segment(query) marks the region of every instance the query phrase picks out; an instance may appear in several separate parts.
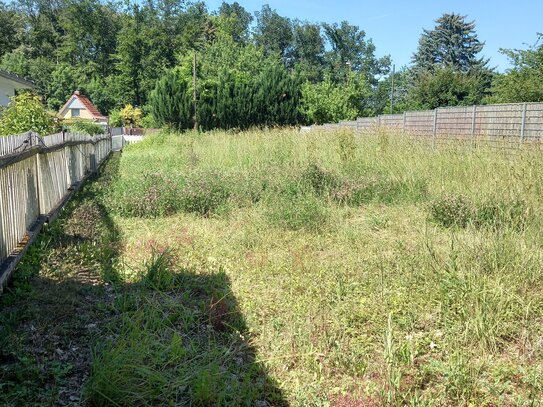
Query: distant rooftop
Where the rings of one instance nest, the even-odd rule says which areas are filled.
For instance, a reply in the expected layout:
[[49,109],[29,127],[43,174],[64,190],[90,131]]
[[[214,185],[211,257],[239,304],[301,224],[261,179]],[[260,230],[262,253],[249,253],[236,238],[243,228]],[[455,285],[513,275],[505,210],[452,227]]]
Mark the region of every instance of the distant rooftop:
[[93,119],[107,119],[107,117],[102,114],[94,105],[87,96],[86,96],[75,90],[63,107],[59,110],[59,114],[63,115],[73,99],[78,99],[89,112],[92,115]]
[[19,83],[30,87],[35,87],[35,83],[32,81],[28,79],[13,73],[3,70],[0,69],[0,77],[2,77]]

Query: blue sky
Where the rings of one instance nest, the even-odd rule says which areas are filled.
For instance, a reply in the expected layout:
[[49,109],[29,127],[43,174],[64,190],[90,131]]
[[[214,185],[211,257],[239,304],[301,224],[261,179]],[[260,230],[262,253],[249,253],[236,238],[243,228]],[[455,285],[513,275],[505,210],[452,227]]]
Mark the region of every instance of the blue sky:
[[[483,53],[485,57],[491,58],[490,65],[503,72],[509,65],[507,58],[499,53],[499,48],[526,48],[528,44],[533,45],[537,39],[536,32],[543,32],[543,0],[492,1],[480,0],[457,0],[409,1],[391,0],[383,2],[375,1],[355,1],[341,0],[329,1],[293,0],[236,0],[251,13],[261,8],[263,4],[268,4],[280,14],[287,17],[314,22],[339,22],[346,20],[359,27],[366,32],[367,37],[372,38],[377,50],[377,56],[389,54],[397,68],[409,64],[411,56],[416,49],[423,28],[433,28],[435,19],[444,13],[452,12],[467,15],[470,20],[475,20],[479,39],[486,43]],[[223,0],[206,0],[210,12],[216,10]],[[231,3],[235,0],[227,0]]]

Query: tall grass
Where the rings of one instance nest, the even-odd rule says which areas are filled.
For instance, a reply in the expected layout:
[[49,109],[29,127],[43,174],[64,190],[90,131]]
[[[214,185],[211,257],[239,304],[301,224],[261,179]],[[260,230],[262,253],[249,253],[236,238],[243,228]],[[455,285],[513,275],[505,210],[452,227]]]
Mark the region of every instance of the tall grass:
[[[169,271],[192,270],[197,275],[218,269],[230,279],[231,289],[247,325],[247,336],[257,352],[255,364],[266,369],[293,405],[535,405],[543,402],[543,256],[541,244],[543,174],[539,150],[506,154],[492,149],[444,146],[437,149],[390,134],[358,136],[346,131],[302,134],[290,129],[229,134],[222,132],[151,137],[126,149],[121,160],[120,176],[106,195],[126,243],[123,259],[129,268],[138,268],[152,255],[147,242],[161,242],[175,258],[173,269],[153,258],[146,285],[183,291]],[[233,401],[215,381],[222,371],[220,364],[209,367],[199,378],[172,370],[155,383],[153,374],[168,365],[170,338],[157,351],[140,336],[142,326],[124,331],[114,343],[97,355],[88,395],[93,399],[111,388],[128,389],[143,400],[164,401],[152,392],[187,386],[185,396],[204,404]],[[148,382],[130,364],[150,366]],[[145,360],[116,358],[131,352],[150,355]],[[126,377],[114,377],[117,365]],[[217,387],[219,394],[208,394]]]

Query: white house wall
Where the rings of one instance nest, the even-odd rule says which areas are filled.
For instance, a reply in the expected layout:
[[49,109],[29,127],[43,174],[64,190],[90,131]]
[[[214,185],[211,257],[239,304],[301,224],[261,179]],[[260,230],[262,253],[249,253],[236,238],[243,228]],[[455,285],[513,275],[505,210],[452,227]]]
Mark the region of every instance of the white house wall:
[[29,86],[21,84],[3,77],[0,77],[0,106],[7,106],[10,100],[9,98],[15,95],[15,89],[28,89]]
[[1,77],[0,78],[0,106],[6,106],[9,102],[9,98],[15,95],[15,88],[13,82]]

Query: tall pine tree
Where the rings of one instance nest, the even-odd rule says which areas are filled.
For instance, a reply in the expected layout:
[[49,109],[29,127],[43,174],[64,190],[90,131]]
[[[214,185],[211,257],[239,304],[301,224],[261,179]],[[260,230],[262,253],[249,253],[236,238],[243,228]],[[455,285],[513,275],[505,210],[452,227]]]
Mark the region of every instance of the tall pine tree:
[[451,68],[454,70],[466,73],[476,69],[486,68],[488,62],[489,61],[477,56],[483,50],[484,43],[479,40],[475,30],[475,22],[466,21],[467,17],[453,13],[451,14],[445,14],[436,20],[436,27],[432,30],[424,30],[419,41],[418,51],[413,55],[413,61],[416,70],[432,71],[437,68]]

